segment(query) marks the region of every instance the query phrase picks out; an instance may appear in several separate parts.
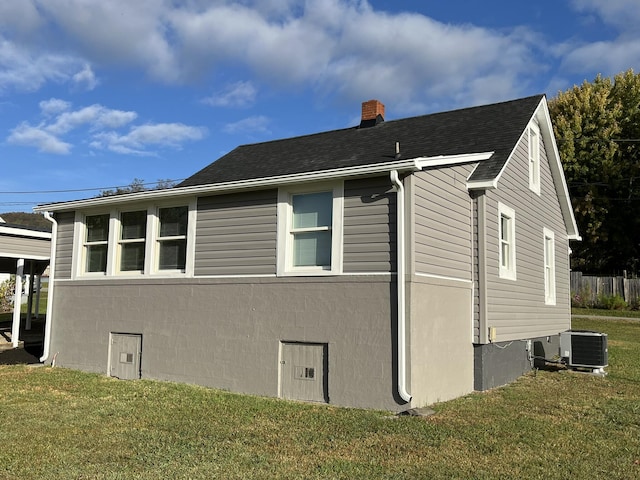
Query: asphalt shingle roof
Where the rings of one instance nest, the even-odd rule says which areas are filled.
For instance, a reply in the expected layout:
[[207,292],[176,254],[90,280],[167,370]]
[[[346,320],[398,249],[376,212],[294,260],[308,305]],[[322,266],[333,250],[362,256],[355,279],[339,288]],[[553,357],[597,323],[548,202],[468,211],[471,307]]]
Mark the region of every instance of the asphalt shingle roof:
[[178,187],[212,184],[375,164],[394,161],[396,141],[400,143],[400,159],[495,151],[494,156],[480,164],[473,174],[471,181],[492,180],[498,175],[544,96],[537,95],[512,101],[384,122],[368,128],[356,127],[261,143],[240,146],[180,183]]

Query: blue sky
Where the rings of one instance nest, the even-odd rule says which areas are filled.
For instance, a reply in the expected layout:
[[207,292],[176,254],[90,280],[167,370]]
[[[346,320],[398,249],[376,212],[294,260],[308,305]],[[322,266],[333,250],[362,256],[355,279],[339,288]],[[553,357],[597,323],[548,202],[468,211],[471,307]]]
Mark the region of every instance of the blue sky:
[[102,189],[129,184],[135,177],[148,182],[185,178],[239,145],[357,125],[362,101],[375,98],[385,103],[387,120],[545,93],[550,97],[601,74],[608,77],[630,68],[640,72],[640,5],[637,0],[541,0],[532,3],[501,0],[398,1],[394,0],[242,0],[0,0],[0,212],[29,211],[37,204],[95,196]]

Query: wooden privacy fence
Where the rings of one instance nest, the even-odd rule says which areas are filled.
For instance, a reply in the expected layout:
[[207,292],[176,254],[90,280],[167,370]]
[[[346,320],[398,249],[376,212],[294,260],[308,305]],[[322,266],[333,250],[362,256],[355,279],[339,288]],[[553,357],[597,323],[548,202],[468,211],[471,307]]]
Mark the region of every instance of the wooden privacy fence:
[[640,278],[626,278],[622,276],[594,276],[584,275],[580,272],[571,272],[570,276],[571,290],[572,297],[579,295],[585,304],[596,304],[600,296],[609,297],[617,295],[621,297],[630,305],[638,305],[640,302]]

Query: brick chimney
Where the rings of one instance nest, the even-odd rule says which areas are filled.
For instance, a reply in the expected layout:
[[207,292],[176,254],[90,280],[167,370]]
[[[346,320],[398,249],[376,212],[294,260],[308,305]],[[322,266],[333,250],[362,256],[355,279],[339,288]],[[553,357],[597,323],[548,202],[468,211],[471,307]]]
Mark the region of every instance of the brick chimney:
[[370,120],[375,120],[379,114],[384,120],[385,107],[382,103],[374,99],[362,103],[362,114],[361,121]]
[[362,103],[362,111],[360,128],[364,128],[372,126],[384,121],[385,107],[382,103],[374,99]]

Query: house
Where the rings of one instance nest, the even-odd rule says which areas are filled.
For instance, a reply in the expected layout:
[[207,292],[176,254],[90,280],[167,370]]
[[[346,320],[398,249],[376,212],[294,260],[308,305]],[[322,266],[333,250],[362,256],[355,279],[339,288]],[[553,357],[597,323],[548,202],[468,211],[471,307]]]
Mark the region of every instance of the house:
[[15,288],[12,301],[14,306],[10,335],[3,335],[0,339],[0,348],[9,343],[9,347],[19,347],[19,337],[21,317],[20,313],[23,293],[23,284],[26,280],[27,300],[28,307],[26,317],[25,329],[31,329],[32,314],[35,308],[37,313],[40,298],[41,276],[49,264],[51,248],[51,233],[40,229],[7,223],[0,217],[0,283],[4,282],[12,275],[16,276]]
[[544,96],[535,96],[507,102],[385,122],[383,104],[374,100],[362,104],[362,121],[357,127],[238,147],[171,189],[81,200],[38,206],[54,222],[55,262],[43,361],[124,378],[150,378],[193,383],[252,394],[396,411],[441,401],[510,382],[531,368],[534,358],[558,353],[558,333],[570,327],[569,280],[569,240],[579,238]]

